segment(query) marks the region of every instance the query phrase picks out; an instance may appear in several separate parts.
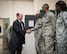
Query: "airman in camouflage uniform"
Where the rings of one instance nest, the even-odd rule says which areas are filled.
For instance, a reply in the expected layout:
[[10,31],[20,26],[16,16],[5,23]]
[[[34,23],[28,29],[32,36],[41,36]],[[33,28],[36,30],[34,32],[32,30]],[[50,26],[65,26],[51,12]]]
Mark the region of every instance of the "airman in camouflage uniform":
[[36,21],[35,28],[34,26],[31,30],[36,32],[34,32],[35,40],[35,46],[37,54],[39,54],[39,46],[38,46],[40,35],[41,37],[41,29],[36,29],[40,23],[42,19],[40,18],[40,14],[38,12],[36,15]]
[[55,24],[55,19],[54,14],[48,11],[44,16],[42,19],[43,21],[42,34],[42,39],[41,37],[39,45],[41,49],[41,54],[53,54],[54,41],[54,36],[55,26],[54,28]]
[[[55,17],[53,13],[49,11],[48,10],[49,7],[48,4],[44,4],[42,8],[44,9],[48,9],[45,11],[45,14],[42,19],[39,23],[37,27],[34,29],[36,30],[40,28],[41,30],[41,35],[39,39],[39,43],[38,44],[40,53],[38,54],[53,54],[54,43],[54,39],[55,25]],[[32,29],[32,31],[33,31],[33,30]]]
[[[56,25],[56,35],[57,43],[58,53],[56,54],[67,54],[67,17],[66,6],[65,2],[61,1],[58,1],[56,4],[56,11],[59,13],[57,18]],[[61,9],[58,9],[59,8]]]

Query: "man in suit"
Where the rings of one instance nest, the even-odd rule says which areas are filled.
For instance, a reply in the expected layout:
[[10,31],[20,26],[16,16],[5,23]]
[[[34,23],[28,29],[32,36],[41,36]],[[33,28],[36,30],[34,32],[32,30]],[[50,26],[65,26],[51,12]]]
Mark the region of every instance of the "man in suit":
[[25,35],[26,31],[24,27],[24,23],[22,22],[23,16],[23,14],[22,13],[18,13],[16,14],[17,20],[16,19],[13,23],[13,29],[10,41],[10,44],[9,49],[10,47],[10,52],[11,54],[15,54],[17,51],[17,54],[21,54],[23,44],[25,44]]

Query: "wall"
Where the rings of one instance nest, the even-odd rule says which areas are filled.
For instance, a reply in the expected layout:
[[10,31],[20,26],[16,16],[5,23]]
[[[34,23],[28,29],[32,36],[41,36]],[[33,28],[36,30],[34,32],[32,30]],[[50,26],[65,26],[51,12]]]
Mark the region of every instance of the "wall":
[[[49,9],[51,10],[55,10],[55,5],[57,1],[60,1],[58,0],[38,0],[37,8],[38,12],[41,8],[42,10],[42,5],[47,3],[48,5],[49,3]],[[67,0],[62,0],[62,1],[66,2],[67,5]]]
[[[10,18],[10,25],[12,25],[13,21],[17,18],[15,17],[17,12],[20,12],[24,14],[25,15],[29,14],[27,15],[37,14],[35,13],[39,12],[40,9],[42,9],[42,5],[46,3],[49,4],[50,8],[51,9],[55,9],[55,3],[59,0],[32,0],[34,1],[30,0],[26,1],[28,0],[19,0],[21,1],[17,0],[18,1],[14,0],[16,1],[8,0],[2,0],[4,1],[0,0],[0,18]],[[67,4],[67,0],[62,0],[65,1]],[[24,16],[24,18],[25,18],[25,17]],[[24,20],[23,19],[23,21],[24,21]]]
[[15,2],[11,1],[0,1],[0,18],[8,18],[9,16],[10,20],[10,25],[12,25],[12,22],[17,18],[15,17],[17,12],[20,12],[24,14],[24,15],[27,14],[33,14],[33,2],[31,1],[13,1]]

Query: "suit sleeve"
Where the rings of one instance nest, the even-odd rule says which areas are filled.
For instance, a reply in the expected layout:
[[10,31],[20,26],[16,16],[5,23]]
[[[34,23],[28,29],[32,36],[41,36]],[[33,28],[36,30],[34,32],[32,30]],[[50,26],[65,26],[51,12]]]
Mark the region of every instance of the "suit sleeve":
[[20,28],[17,22],[15,22],[14,21],[13,26],[14,31],[20,34],[25,35],[26,31],[21,29],[21,26]]
[[39,23],[35,25],[31,30],[34,31],[42,27],[43,25],[43,21],[41,20],[36,23]]

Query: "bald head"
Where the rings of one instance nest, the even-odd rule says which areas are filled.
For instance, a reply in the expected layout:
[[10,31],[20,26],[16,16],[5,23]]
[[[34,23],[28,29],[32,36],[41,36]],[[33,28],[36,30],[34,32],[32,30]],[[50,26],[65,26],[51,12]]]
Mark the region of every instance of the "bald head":
[[23,14],[22,13],[18,13],[16,14],[17,18],[17,19],[22,20],[23,18]]

